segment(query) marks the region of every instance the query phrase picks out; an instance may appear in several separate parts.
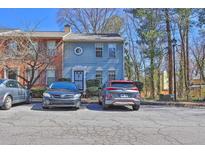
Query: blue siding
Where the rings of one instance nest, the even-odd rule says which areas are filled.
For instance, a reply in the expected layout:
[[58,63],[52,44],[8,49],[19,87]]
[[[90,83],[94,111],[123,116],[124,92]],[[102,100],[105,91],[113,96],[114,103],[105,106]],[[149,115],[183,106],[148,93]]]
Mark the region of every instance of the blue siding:
[[[96,43],[71,43],[65,42],[64,45],[63,67],[63,76],[66,78],[71,78],[72,80],[72,68],[76,66],[80,66],[87,67],[86,78],[86,80],[91,79],[95,79],[96,71],[98,69],[102,69],[103,73],[103,82],[106,82],[108,79],[108,71],[113,68],[116,72],[116,79],[124,79],[123,60],[123,43],[115,43],[117,48],[116,51],[116,58],[109,58],[108,47],[108,43],[103,43],[103,48],[102,57],[96,57],[95,44]],[[83,54],[79,56],[74,53],[74,49],[77,47],[81,47],[83,50]]]

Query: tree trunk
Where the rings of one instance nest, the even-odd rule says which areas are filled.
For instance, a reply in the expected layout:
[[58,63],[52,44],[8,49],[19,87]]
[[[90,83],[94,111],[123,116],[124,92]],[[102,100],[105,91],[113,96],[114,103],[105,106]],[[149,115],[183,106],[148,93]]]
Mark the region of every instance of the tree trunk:
[[[151,89],[151,98],[155,99],[153,98],[155,98],[155,94],[154,83],[154,60],[155,59],[151,58],[150,63],[150,75]],[[152,52],[152,51],[151,50],[151,52]]]
[[169,86],[169,94],[172,94],[173,92],[173,84],[172,80],[173,81],[172,79],[173,75],[172,71],[173,69],[172,54],[172,41],[171,37],[170,22],[169,12],[168,8],[165,9],[166,23],[166,30],[167,34],[168,46],[168,70]]

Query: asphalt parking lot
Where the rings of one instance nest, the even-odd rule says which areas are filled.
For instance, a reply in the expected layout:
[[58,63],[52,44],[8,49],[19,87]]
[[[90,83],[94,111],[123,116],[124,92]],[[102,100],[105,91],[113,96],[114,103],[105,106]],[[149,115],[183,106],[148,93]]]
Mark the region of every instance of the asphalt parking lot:
[[62,108],[47,110],[43,110],[41,103],[36,102],[32,104],[25,104],[17,105],[7,111],[0,110],[0,144],[205,144],[205,108],[190,108],[178,107],[156,106],[141,106],[140,111],[132,111],[131,109],[124,107],[116,107],[104,112],[101,107],[97,104],[82,105],[79,110]]

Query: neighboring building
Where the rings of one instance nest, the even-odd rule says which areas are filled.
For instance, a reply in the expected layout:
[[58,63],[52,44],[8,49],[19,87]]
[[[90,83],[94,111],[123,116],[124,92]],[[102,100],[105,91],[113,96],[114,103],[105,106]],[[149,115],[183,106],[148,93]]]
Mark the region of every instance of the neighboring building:
[[63,78],[70,78],[77,85],[80,90],[85,91],[86,87],[86,80],[91,79],[95,79],[95,78],[100,80],[102,84],[109,80],[120,79],[124,79],[123,44],[123,39],[117,34],[83,34],[85,33],[80,34],[76,34],[70,33],[63,37],[64,44],[63,61]]
[[[55,52],[54,50],[58,50],[62,53],[62,47],[58,47],[58,49],[55,48],[56,45],[61,41],[62,41],[62,37],[67,33],[63,32],[51,32],[42,31],[38,32],[31,32],[33,33],[25,32],[23,33],[29,33],[30,36],[35,43],[37,47],[39,46],[43,46],[47,48],[49,52],[50,51]],[[41,76],[37,81],[35,85],[36,86],[40,87],[48,85],[53,81],[57,80],[57,79],[62,77],[62,54],[59,55],[55,57],[54,62]],[[23,80],[18,77],[17,78],[16,72],[17,74],[20,74],[26,78],[29,78],[31,73],[27,67],[26,69],[26,66],[22,64],[16,63],[12,61],[13,62],[7,62],[10,68],[15,71],[16,73],[13,73],[13,71],[7,69],[1,66],[0,67],[0,78],[6,78],[15,79],[22,83],[23,85],[25,84]],[[17,32],[17,31],[21,32],[23,31],[11,29],[1,29],[0,32],[3,36],[6,35],[12,34],[12,32]],[[7,46],[13,46],[15,45],[14,42],[7,42],[10,44]]]
[[[63,53],[56,57],[55,62],[49,68],[40,78],[36,83],[35,86],[44,86],[48,85],[52,82],[61,78],[70,78],[78,86],[80,90],[85,91],[86,89],[86,80],[91,79],[99,79],[102,84],[109,80],[118,79],[124,79],[124,75],[123,44],[123,40],[121,36],[117,34],[94,34],[84,33],[78,34],[72,33],[70,28],[67,24],[63,32],[32,32],[32,38],[36,43],[37,45],[42,44],[49,49],[55,48],[55,45],[62,41],[61,45],[58,49]],[[23,81],[17,77],[10,71],[0,66],[0,78],[11,78],[19,80],[24,85]],[[13,62],[9,65],[18,73],[24,74],[25,77],[29,77],[29,73],[23,65],[17,65]],[[14,31],[10,29],[6,29],[4,30],[0,30],[0,33],[9,32]]]

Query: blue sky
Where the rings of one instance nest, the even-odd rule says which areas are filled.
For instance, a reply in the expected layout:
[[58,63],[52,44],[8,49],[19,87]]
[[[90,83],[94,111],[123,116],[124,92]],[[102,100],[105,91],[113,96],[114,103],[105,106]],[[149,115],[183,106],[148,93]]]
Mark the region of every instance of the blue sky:
[[19,28],[24,30],[28,30],[29,29],[34,28],[34,26],[38,25],[36,29],[34,30],[45,31],[57,31],[62,30],[56,21],[56,16],[58,9],[30,9],[25,9],[21,8],[23,9],[0,9],[0,27],[13,28]]

